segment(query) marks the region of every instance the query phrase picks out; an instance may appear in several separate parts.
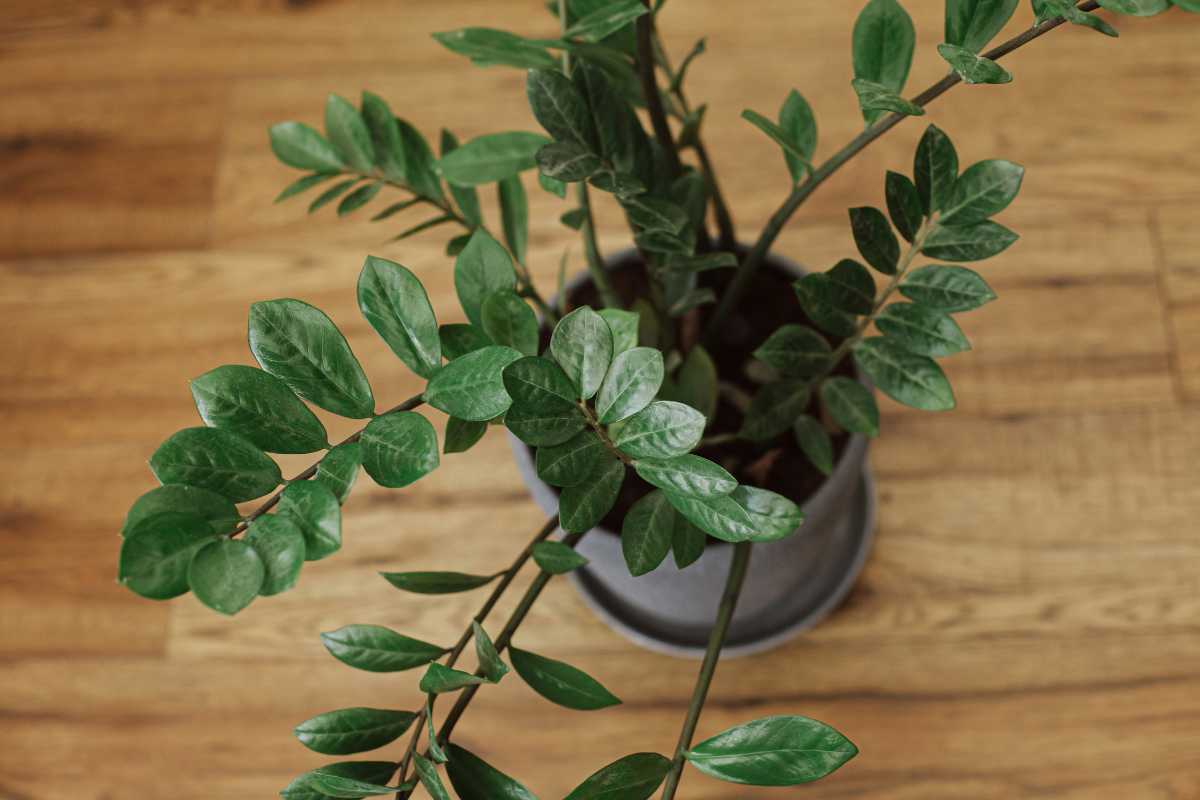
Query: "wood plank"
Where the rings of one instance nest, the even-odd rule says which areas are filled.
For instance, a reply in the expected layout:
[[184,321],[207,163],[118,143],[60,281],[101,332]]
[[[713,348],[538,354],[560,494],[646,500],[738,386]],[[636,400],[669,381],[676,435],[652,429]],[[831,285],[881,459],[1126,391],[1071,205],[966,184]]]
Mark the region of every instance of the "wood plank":
[[1169,317],[1168,335],[1171,337],[1177,383],[1183,396],[1190,400],[1200,399],[1200,234],[1191,222],[1192,216],[1186,202],[1155,208],[1151,227],[1155,235],[1159,253],[1161,289]]

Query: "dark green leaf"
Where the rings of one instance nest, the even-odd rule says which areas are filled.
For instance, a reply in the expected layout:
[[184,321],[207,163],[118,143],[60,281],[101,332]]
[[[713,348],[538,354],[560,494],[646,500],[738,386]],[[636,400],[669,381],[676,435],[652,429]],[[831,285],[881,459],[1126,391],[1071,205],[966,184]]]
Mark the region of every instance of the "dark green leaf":
[[603,166],[602,160],[584,146],[574,142],[551,142],[538,150],[536,157],[540,175],[545,178],[566,183],[576,182],[588,179],[597,173]]
[[448,776],[455,791],[461,800],[538,800],[531,792],[515,780],[502,773],[470,752],[451,743],[447,748],[449,759],[446,768]]
[[271,147],[277,158],[283,163],[293,167],[323,173],[333,173],[340,172],[346,167],[332,145],[313,128],[303,123],[295,122],[283,122],[269,128]]
[[946,312],[966,311],[979,307],[995,299],[996,295],[977,272],[963,267],[928,265],[912,271],[899,286],[899,291],[908,298],[930,308]]
[[315,776],[347,778],[372,784],[386,784],[395,773],[398,765],[394,762],[374,761],[336,762],[304,774],[295,779],[280,793],[284,800],[326,800],[329,796],[315,787],[314,780]]
[[201,418],[210,426],[227,430],[240,435],[266,451],[280,453],[308,453],[323,449],[327,446],[327,436],[324,426],[281,380],[261,370],[241,365],[225,365],[205,373],[191,382],[191,391]]
[[700,412],[682,403],[670,401],[655,401],[626,421],[616,434],[614,443],[623,452],[636,459],[669,459],[689,452],[700,442],[707,421]]
[[915,182],[925,215],[940,211],[948,199],[958,174],[958,157],[953,144],[946,134],[934,125],[929,125],[918,144],[914,160],[914,172]]
[[568,38],[577,38],[589,42],[598,42],[619,30],[650,10],[639,0],[611,0],[595,11],[583,17],[569,27],[563,35]]
[[504,369],[503,377],[504,385],[514,404],[541,411],[579,411],[574,388],[564,372],[553,360],[532,356],[515,361]]
[[439,464],[438,444],[435,431],[429,421],[422,415],[412,411],[399,411],[375,418],[365,428],[361,437],[363,464],[367,472],[379,485],[391,488],[401,488],[409,485],[435,469]]
[[657,490],[644,496],[631,507],[624,520],[621,533],[621,540],[624,557],[631,574],[636,577],[649,573],[659,566],[671,550],[677,513],[662,491]]
[[407,175],[406,154],[403,140],[395,116],[385,101],[380,96],[364,90],[361,100],[362,117],[370,134],[376,164],[388,179],[404,183]]
[[583,533],[596,526],[611,509],[615,503],[625,476],[625,465],[617,460],[601,462],[581,484],[564,488],[560,495],[560,521],[562,529],[569,533]]
[[652,348],[637,347],[623,352],[614,358],[599,390],[596,401],[596,410],[601,423],[607,425],[626,419],[646,407],[657,394],[665,374],[662,353]]
[[707,536],[704,531],[697,527],[682,515],[677,513],[672,543],[673,556],[678,569],[683,569],[695,562],[703,555],[706,546]]
[[811,107],[805,98],[793,89],[784,101],[779,114],[779,125],[789,138],[803,154],[803,159],[797,158],[793,153],[785,151],[784,155],[791,175],[794,182],[799,182],[810,168],[812,159],[815,153],[817,141],[817,126],[815,116]]
[[475,231],[467,245],[456,259],[454,277],[457,296],[467,317],[473,325],[482,326],[482,304],[489,295],[501,290],[516,290],[516,275],[511,258],[505,249],[491,235],[481,228]]
[[811,392],[807,380],[784,380],[765,385],[758,391],[745,415],[745,419],[738,435],[751,441],[765,441],[778,435],[789,429],[793,423],[808,407]]
[[[437,167],[449,184],[450,192],[466,220],[474,227],[482,226],[482,213],[478,194],[473,185],[459,185],[458,180],[464,176],[457,173],[453,162],[458,161],[471,162],[473,167],[461,171],[470,173],[479,163],[471,161],[470,154],[452,156],[460,147],[458,140],[452,132],[443,128],[441,135],[441,159]],[[469,236],[462,237],[462,247],[469,240]],[[461,245],[452,255],[456,255],[462,249]]]
[[924,410],[935,411],[952,409],[955,405],[955,399],[948,381],[939,366],[930,358],[911,353],[881,337],[873,337],[864,340],[854,347],[855,360],[878,388],[900,403]]
[[693,245],[679,236],[665,231],[646,231],[637,233],[634,238],[636,246],[641,250],[656,254],[679,255],[690,255],[693,249]]
[[623,758],[606,766],[594,773],[568,795],[566,800],[647,800],[660,786],[671,768],[672,763],[668,758],[656,753],[637,753]]
[[330,94],[327,99],[325,109],[325,126],[327,136],[340,157],[355,170],[365,175],[373,171],[375,155],[370,133],[362,117],[352,104],[335,94]]
[[714,269],[738,267],[738,259],[733,253],[723,252],[715,252],[696,255],[677,255],[669,257],[662,268],[669,272],[696,273]]
[[456,691],[471,685],[477,685],[485,682],[483,678],[435,662],[429,664],[419,683],[420,691],[432,694],[446,693]]
[[413,197],[406,200],[393,203],[384,208],[384,209],[371,217],[370,221],[375,222],[387,219],[422,202],[421,198]]
[[1003,210],[1013,201],[1019,191],[1024,173],[1024,167],[1008,161],[996,159],[979,162],[966,169],[956,181],[938,219],[940,225],[963,226],[978,223]]
[[716,367],[711,357],[703,347],[697,345],[691,349],[673,377],[667,378],[659,394],[660,399],[682,402],[694,408],[707,418],[711,419],[716,410],[718,388]]
[[336,212],[340,216],[344,216],[362,207],[371,201],[379,192],[383,184],[379,182],[364,184],[348,195],[340,202]]
[[549,141],[544,135],[528,132],[506,132],[480,136],[444,154],[438,166],[446,180],[453,186],[471,187],[503,180],[535,166],[535,156],[538,150]]
[[1143,17],[1156,15],[1168,10],[1171,4],[1168,0],[1099,0],[1099,6],[1116,13]]
[[538,542],[533,548],[532,553],[535,562],[544,571],[553,575],[564,574],[586,565],[588,560],[577,552],[574,548],[557,541]]
[[820,471],[827,476],[832,473],[834,453],[831,439],[825,428],[820,421],[810,416],[805,415],[797,419],[793,426],[793,431],[798,445],[809,460]]
[[306,544],[302,530],[287,517],[276,515],[261,516],[249,526],[245,541],[255,549],[265,568],[265,577],[259,592],[265,596],[275,595],[293,587],[297,581],[306,555]]
[[237,524],[239,517],[236,507],[231,500],[215,492],[202,488],[180,484],[171,484],[157,487],[142,495],[129,510],[122,528],[121,535],[126,538],[141,521],[165,512],[175,512],[199,518],[207,523],[213,532],[219,534],[227,533]]
[[712,536],[729,542],[752,541],[772,541],[791,535],[803,520],[803,514],[795,503],[773,492],[748,486],[738,486],[728,495],[705,499],[667,492],[668,499],[680,514]]
[[509,651],[513,667],[524,681],[539,694],[554,703],[577,710],[595,710],[620,704],[620,700],[613,695],[598,682],[580,670],[563,662],[555,660],[527,651],[512,647]]
[[478,328],[469,324],[457,323],[455,324],[444,324],[439,327],[439,337],[443,354],[447,360],[454,360],[471,352],[485,348],[492,344],[489,338]]
[[809,158],[800,141],[792,135],[791,131],[750,109],[746,109],[742,112],[741,116],[776,142],[783,150],[790,168],[793,163],[798,164],[802,171],[810,171],[812,167]]
[[369,796],[377,796],[396,792],[398,787],[391,787],[340,775],[323,773],[320,769],[309,773],[309,785],[324,797],[341,798],[361,798]]
[[336,176],[339,173],[331,172],[319,172],[304,176],[285,187],[275,199],[274,202],[278,203],[304,192],[313,187],[329,180]]
[[352,667],[371,672],[394,672],[406,670],[427,664],[448,651],[444,648],[402,635],[382,626],[370,625],[349,625],[328,633],[321,633],[322,643],[331,654],[340,661]]
[[161,484],[184,484],[210,490],[235,502],[251,500],[266,494],[280,484],[283,479],[278,465],[251,442],[232,432],[214,428],[195,427],[179,431],[163,442],[151,457],[149,465]]
[[424,397],[430,405],[451,415],[470,421],[487,421],[502,415],[510,406],[511,400],[504,388],[502,376],[504,368],[523,357],[520,352],[504,346],[488,346],[455,359],[441,369],[429,382]]
[[324,191],[315,199],[310,204],[307,211],[310,214],[315,212],[346,192],[360,180],[359,178],[352,178],[338,183]]
[[632,197],[622,204],[633,224],[642,231],[663,231],[673,235],[680,234],[688,224],[688,216],[683,208],[672,202],[648,196]]
[[[897,95],[902,91],[910,70],[915,44],[915,31],[911,18],[896,0],[870,0],[857,19],[853,32],[853,61],[855,78],[872,82]],[[875,121],[883,112],[864,109],[864,117],[869,124]]]
[[828,280],[825,285],[828,289],[828,299],[835,308],[855,314],[869,314],[874,309],[876,287],[870,272],[861,264],[850,259],[843,259],[826,273]]
[[294,734],[301,743],[315,752],[331,755],[344,755],[367,751],[381,747],[399,738],[410,726],[415,717],[412,712],[356,707],[324,713],[302,723],[294,729]]
[[895,273],[900,254],[900,245],[885,216],[880,210],[869,206],[849,209],[850,221],[857,248],[867,262],[873,267],[884,274],[891,275]]
[[849,740],[832,728],[818,721],[798,716],[774,716],[760,719],[731,728],[692,747],[686,756],[689,763],[706,774],[724,781],[757,786],[791,786],[814,781],[831,773],[855,756],[858,750]]
[[470,234],[464,234],[453,238],[447,242],[446,251],[447,256],[456,257],[466,246],[469,242],[470,238]]
[[405,154],[406,184],[418,195],[435,200],[443,200],[443,194],[440,181],[436,172],[433,152],[423,135],[409,123],[402,119],[396,120]]
[[993,221],[988,220],[971,225],[955,226],[935,226],[925,240],[921,252],[931,258],[955,262],[965,262],[983,260],[1004,251],[1019,239],[1017,234]]
[[341,548],[341,513],[337,498],[326,485],[312,481],[302,481],[288,484],[280,498],[278,515],[286,517],[300,528],[305,537],[305,558],[309,561],[321,560]]
[[691,453],[666,460],[639,459],[634,465],[638,475],[651,484],[668,492],[696,498],[715,498],[731,493],[737,485],[736,480],[724,468],[713,462]]
[[426,713],[425,716],[427,735],[426,735],[428,747],[427,752],[432,760],[440,764],[444,764],[448,761],[448,757],[439,742],[437,734],[434,728],[432,708],[432,699],[427,697],[425,709]]
[[807,316],[822,330],[836,336],[845,337],[854,335],[857,331],[858,324],[854,315],[837,308],[832,304],[836,291],[828,275],[821,273],[812,273],[797,281],[793,285],[802,308]]
[[442,360],[441,347],[435,315],[425,290],[419,279],[407,268],[397,263],[373,256],[367,256],[358,280],[357,291],[359,308],[366,319],[401,361],[420,376],[428,379],[440,368]]
[[409,572],[405,573],[381,573],[386,580],[398,589],[419,594],[435,595],[456,593],[472,590],[488,584],[497,578],[500,574],[486,575],[474,575],[456,572]]
[[554,69],[557,63],[553,56],[543,47],[514,34],[489,28],[472,27],[458,30],[433,34],[434,38],[449,50],[468,57],[478,66],[506,65],[523,69],[541,68]]
[[638,342],[639,316],[637,312],[623,310],[612,308],[605,308],[597,312],[607,324],[612,335],[614,356],[618,355],[637,346]]
[[914,303],[894,303],[887,306],[876,320],[876,326],[888,338],[910,352],[937,358],[969,350],[970,344],[956,322],[947,314]]
[[512,348],[527,356],[537,355],[539,343],[538,321],[534,312],[524,300],[513,290],[503,289],[492,293],[485,298],[481,307],[481,323],[484,331],[494,343]]
[[424,221],[405,230],[390,240],[393,242],[409,238],[432,228],[455,221],[455,218],[449,214],[442,214]]
[[879,115],[885,112],[892,112],[908,116],[923,116],[925,112],[923,107],[914,103],[891,91],[879,84],[863,79],[855,78],[852,82],[852,86],[858,97],[859,104],[865,116]]
[[487,431],[488,423],[484,422],[463,420],[455,417],[450,417],[447,422],[443,450],[446,454],[466,452],[478,442]]
[[604,459],[608,451],[598,437],[591,430],[583,430],[565,443],[555,446],[538,448],[536,458],[536,468],[538,476],[549,484],[561,487],[576,486],[586,481]]
[[522,182],[518,174],[504,179],[498,183],[498,195],[502,216],[502,224],[506,243],[517,261],[522,263],[526,260],[529,214],[527,196]]
[[998,34],[1012,16],[1018,4],[1018,0],[946,0],[944,38],[947,43],[960,46],[972,53],[977,53]]
[[646,185],[637,176],[615,172],[601,171],[591,177],[588,182],[597,189],[614,194],[620,199],[624,200],[647,191]]
[[421,783],[433,800],[451,800],[449,795],[438,774],[435,764],[418,753],[414,753],[414,767]]
[[560,198],[565,199],[567,191],[567,187],[565,182],[548,176],[543,174],[539,170],[538,177],[539,185],[543,190]]
[[136,594],[151,599],[166,600],[188,592],[188,568],[192,558],[198,550],[215,540],[215,535],[208,521],[192,514],[173,511],[161,511],[142,518],[128,528],[120,550],[118,580]]
[[940,44],[937,51],[966,84],[1002,84],[1011,82],[1014,76],[994,61],[977,55],[964,48],[948,44]]
[[605,377],[613,358],[613,338],[607,323],[589,307],[584,306],[566,315],[558,322],[551,337],[550,350],[556,360],[578,390],[578,398],[587,400],[595,395]]
[[873,437],[879,434],[879,412],[873,395],[868,389],[856,380],[842,376],[835,376],[824,381],[821,387],[821,397],[825,407],[833,418],[844,430]]
[[923,209],[920,195],[914,183],[904,175],[889,170],[886,175],[885,190],[887,207],[893,224],[905,239],[911,243],[914,239],[923,222]]
[[187,579],[194,595],[205,605],[222,614],[233,615],[249,605],[263,587],[266,576],[266,569],[257,551],[248,542],[228,539],[220,539],[204,546],[195,553],[188,568]]
[[340,504],[345,502],[356,481],[362,458],[360,445],[356,441],[339,445],[330,450],[319,462],[314,480],[330,489]]
[[534,116],[542,126],[556,141],[575,143],[594,153],[598,152],[598,142],[586,101],[575,84],[555,69],[531,69],[527,78],[527,94]]
[[[509,670],[508,666],[502,661],[492,640],[478,622],[473,620],[472,624],[473,636],[479,667],[488,682],[497,683]],[[542,544],[552,544],[544,542]]]

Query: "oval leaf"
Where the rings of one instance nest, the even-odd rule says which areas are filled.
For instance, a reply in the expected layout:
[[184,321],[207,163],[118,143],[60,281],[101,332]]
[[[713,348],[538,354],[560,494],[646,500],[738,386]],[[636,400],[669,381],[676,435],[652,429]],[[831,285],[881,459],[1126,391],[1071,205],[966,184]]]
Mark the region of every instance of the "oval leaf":
[[576,486],[587,480],[604,460],[609,457],[607,449],[595,433],[589,430],[583,430],[563,444],[538,448],[536,456],[536,470],[539,477],[551,485],[561,487]]
[[503,371],[510,364],[522,358],[521,352],[502,346],[489,346],[459,357],[443,367],[429,382],[424,395],[426,402],[450,415],[471,421],[486,421],[498,417],[508,410],[512,400],[503,386]]
[[912,271],[899,286],[900,293],[926,307],[945,312],[958,312],[977,308],[995,299],[996,295],[980,275],[968,268],[937,265],[927,265]]
[[515,780],[502,773],[472,753],[454,744],[449,744],[446,749],[449,758],[446,767],[447,774],[456,793],[461,800],[538,800],[531,792]]
[[630,509],[624,520],[621,533],[622,552],[631,574],[636,577],[649,573],[660,565],[671,549],[677,514],[662,491],[656,490],[637,501]]
[[340,504],[345,502],[355,484],[362,461],[361,446],[357,441],[341,444],[331,449],[319,463],[313,480],[329,488]]
[[447,182],[460,186],[476,186],[503,180],[535,166],[535,157],[538,150],[549,141],[544,135],[526,132],[507,132],[480,136],[460,146],[443,156],[438,165]]
[[367,751],[383,746],[399,738],[410,726],[415,718],[413,712],[356,707],[324,713],[303,722],[294,729],[294,734],[299,741],[313,751],[329,755],[344,755]]
[[485,299],[495,292],[503,290],[514,290],[517,284],[512,259],[504,248],[484,228],[477,228],[456,259],[454,274],[455,287],[460,304],[471,324],[482,328],[482,306]]
[[277,514],[286,517],[300,528],[305,538],[305,558],[309,561],[321,560],[339,550],[341,546],[341,512],[337,498],[326,485],[312,481],[300,481],[288,485],[282,493]]
[[494,292],[485,299],[481,307],[481,319],[483,330],[495,344],[511,347],[526,356],[536,356],[539,346],[538,322],[534,312],[524,300],[514,291],[506,289]]
[[191,381],[190,388],[200,415],[207,425],[239,434],[267,452],[284,453],[310,453],[328,447],[326,431],[321,422],[281,380],[261,370],[241,365],[225,365],[210,371]]
[[181,513],[200,518],[208,523],[214,533],[229,533],[240,519],[236,506],[231,500],[211,490],[180,484],[171,484],[157,487],[141,496],[129,510],[122,528],[121,535],[126,538],[141,521],[165,512]]
[[800,716],[777,716],[764,718],[731,728],[694,746],[686,755],[688,762],[707,775],[729,782],[760,786],[792,786],[817,780],[833,772],[857,754],[857,748],[839,732],[824,723]]
[[374,418],[363,431],[361,441],[364,469],[381,486],[396,488],[407,486],[434,470],[440,464],[436,434],[431,423],[420,414],[408,411],[401,411]]
[[823,382],[821,389],[821,398],[827,411],[844,430],[873,437],[879,434],[879,412],[873,395],[867,388],[857,381],[843,376],[835,376]]
[[424,287],[416,276],[402,265],[385,259],[368,256],[360,273],[357,288],[359,308],[366,319],[401,361],[420,376],[428,379],[440,368],[442,360],[441,346],[436,319]]
[[737,485],[736,480],[723,468],[714,462],[693,454],[688,454],[670,459],[660,460],[643,459],[636,461],[634,465],[638,475],[651,484],[666,491],[697,498],[715,498],[729,494]]
[[554,703],[576,710],[596,710],[622,703],[598,682],[580,670],[565,663],[511,646],[509,652],[513,667],[524,681],[539,694]]
[[688,453],[697,446],[702,436],[706,423],[704,416],[694,409],[681,403],[670,401],[655,401],[626,421],[617,432],[614,442],[621,451],[636,459],[667,459]]
[[194,595],[205,605],[222,614],[233,615],[249,605],[258,594],[266,578],[266,569],[257,551],[248,542],[228,539],[221,539],[205,546],[197,551],[188,568],[188,581]]
[[331,654],[340,661],[355,668],[372,672],[397,672],[425,665],[449,651],[438,646],[402,635],[382,626],[370,625],[350,625],[331,632],[321,634],[322,643]]
[[214,541],[215,535],[207,521],[192,514],[168,511],[146,516],[129,528],[120,550],[118,580],[136,594],[151,599],[166,600],[188,592],[188,569],[193,557],[199,549]]
[[589,399],[598,392],[613,359],[613,338],[607,323],[589,307],[584,306],[564,316],[557,324],[552,334],[550,346],[551,353],[577,389],[577,396],[581,399]]
[[269,515],[259,518],[250,524],[245,541],[255,549],[263,563],[266,574],[259,593],[265,596],[277,594],[292,588],[297,581],[306,556],[306,545],[303,533],[287,516]]
[[672,763],[668,758],[656,753],[637,753],[623,758],[606,766],[594,773],[568,795],[565,800],[646,800],[657,790],[670,770]]
[[616,459],[603,463],[580,485],[564,488],[560,496],[560,521],[562,529],[569,533],[583,533],[596,526],[611,509],[615,503],[625,476],[625,465]]
[[278,465],[251,442],[236,434],[221,429],[197,427],[179,431],[163,442],[151,457],[149,465],[161,484],[184,484],[210,490],[235,502],[251,500],[265,495],[284,481]]
[[543,571],[553,575],[564,574],[586,565],[588,560],[571,547],[560,542],[552,541],[538,542],[533,548],[532,555],[535,562]]
[[596,407],[600,422],[606,425],[626,419],[646,407],[657,394],[662,384],[665,373],[662,353],[654,348],[637,347],[621,353],[613,360],[597,396]]
[[932,411],[949,410],[955,406],[955,399],[948,381],[939,366],[929,357],[912,354],[880,337],[871,337],[854,346],[855,360],[876,386],[898,402],[920,409]]
[[932,357],[942,357],[969,350],[970,344],[956,322],[947,314],[912,303],[894,303],[887,306],[876,319],[876,327],[889,338],[911,352]]
[[398,589],[420,594],[437,595],[468,591],[486,585],[498,577],[499,573],[491,575],[474,575],[456,572],[408,572],[406,573],[380,573],[386,580]]

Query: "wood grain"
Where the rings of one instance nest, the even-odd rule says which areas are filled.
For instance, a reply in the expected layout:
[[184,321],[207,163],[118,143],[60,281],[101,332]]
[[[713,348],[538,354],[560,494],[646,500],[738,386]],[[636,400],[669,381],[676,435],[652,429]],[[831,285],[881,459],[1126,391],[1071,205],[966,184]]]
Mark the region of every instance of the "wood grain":
[[[420,390],[358,314],[352,284],[367,252],[401,260],[423,279],[443,322],[460,319],[440,235],[387,244],[417,213],[379,225],[269,201],[292,176],[266,150],[265,126],[288,117],[318,123],[324,93],[375,90],[428,134],[532,128],[518,70],[478,70],[433,44],[427,33],[475,23],[549,36],[554,25],[533,0],[319,2],[315,0],[54,1],[8,3],[1,18],[0,314],[7,334],[0,356],[0,542],[0,799],[154,800],[273,796],[293,774],[324,762],[288,737],[291,725],[335,706],[416,704],[415,677],[349,671],[326,655],[316,634],[354,621],[386,624],[434,641],[451,641],[481,599],[470,594],[427,601],[395,593],[374,571],[448,567],[484,571],[508,560],[540,523],[497,434],[402,493],[363,483],[346,510],[346,544],[339,556],[306,566],[300,587],[225,621],[186,597],[166,605],[140,600],[114,584],[117,531],[128,503],[153,484],[144,459],[165,435],[196,422],[185,381],[220,363],[243,363],[246,306],[267,296],[297,296],[322,306],[346,332],[384,401]],[[1001,300],[961,320],[976,349],[946,362],[961,406],[953,414],[925,415],[885,403],[885,435],[872,449],[881,505],[878,546],[850,602],[818,630],[768,655],[721,666],[700,735],[758,715],[799,712],[835,723],[862,747],[856,762],[806,792],[820,798],[1178,800],[1200,797],[1200,487],[1200,234],[1200,104],[1200,18],[1175,12],[1161,19],[1122,19],[1119,42],[1067,28],[1013,55],[1014,86],[959,88],[930,108],[930,120],[952,132],[965,161],[1002,154],[1030,168],[1020,201],[1003,216],[1023,241],[982,268]],[[669,43],[678,52],[706,34],[710,52],[693,69],[692,97],[711,105],[705,133],[746,238],[785,194],[777,150],[736,116],[745,106],[769,113],[797,86],[817,109],[825,155],[862,126],[849,87],[849,35],[857,4],[800,4],[769,0],[734,10],[716,0],[674,0],[663,14]],[[598,766],[633,751],[671,747],[697,665],[639,651],[600,624],[564,582],[552,583],[517,644],[584,666],[624,699],[624,706],[585,717],[538,701],[514,679],[484,692],[455,735],[546,798],[560,797]],[[882,171],[907,168],[923,123],[908,121],[831,180],[781,236],[779,252],[821,268],[852,252],[845,208],[882,202]],[[552,286],[562,250],[581,268],[579,244],[556,222],[565,205],[535,191],[529,262],[541,283]],[[920,34],[912,87],[937,79],[941,2],[908,0]],[[798,796],[799,792],[726,786],[691,772],[679,796],[692,800]],[[617,214],[601,200],[601,244],[609,253],[628,245]],[[286,474],[303,469],[304,458],[285,459]]]

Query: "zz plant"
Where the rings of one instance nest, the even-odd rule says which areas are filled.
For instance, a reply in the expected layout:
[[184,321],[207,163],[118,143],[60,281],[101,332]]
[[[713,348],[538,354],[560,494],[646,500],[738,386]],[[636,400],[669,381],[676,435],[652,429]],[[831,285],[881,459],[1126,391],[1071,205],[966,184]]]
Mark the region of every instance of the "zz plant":
[[[956,85],[1010,82],[999,58],[1069,22],[1116,36],[1096,9],[1146,16],[1169,10],[1200,11],[1197,0],[1033,0],[1036,25],[982,53],[1015,12],[1019,0],[947,0],[941,55],[949,70],[939,82],[909,99],[902,95],[914,54],[914,25],[897,0],[869,0],[853,28],[853,80],[865,131],[823,162],[817,162],[816,115],[800,93],[791,91],[774,117],[748,109],[741,116],[780,145],[788,194],[751,247],[741,249],[701,134],[707,107],[691,105],[684,88],[687,72],[706,47],[702,39],[675,67],[654,26],[665,0],[556,0],[560,34],[545,40],[482,27],[435,34],[439,43],[477,63],[527,69],[528,102],[543,132],[500,132],[462,142],[443,130],[437,157],[422,134],[369,92],[357,107],[334,94],[325,105],[325,135],[298,121],[270,128],[271,147],[284,164],[305,171],[278,199],[327,186],[308,207],[350,215],[388,193],[399,197],[372,217],[381,221],[425,205],[434,212],[395,238],[446,228],[455,288],[466,321],[440,324],[418,277],[397,261],[367,256],[356,287],[360,310],[400,361],[426,382],[422,393],[392,405],[379,402],[349,344],[326,313],[298,299],[269,299],[249,309],[249,347],[258,366],[222,365],[190,383],[203,425],[172,434],[149,459],[159,486],[135,501],[124,524],[118,577],[134,593],[160,601],[187,593],[224,615],[295,586],[305,563],[334,555],[342,545],[341,511],[361,466],[382,487],[404,488],[439,467],[441,455],[466,452],[497,424],[536,450],[537,475],[560,490],[560,509],[503,570],[483,576],[453,572],[385,572],[382,577],[402,592],[435,595],[492,587],[478,613],[449,646],[420,641],[377,625],[352,624],[320,637],[330,653],[350,667],[381,673],[423,668],[416,709],[344,708],[298,724],[294,735],[317,754],[345,756],[380,748],[410,734],[396,761],[337,761],[301,775],[281,792],[289,800],[411,794],[419,784],[434,798],[450,798],[443,775],[462,800],[534,797],[528,788],[453,742],[452,732],[478,691],[512,672],[548,701],[589,712],[621,703],[611,691],[576,667],[515,646],[517,629],[549,580],[587,563],[573,547],[614,509],[624,484],[643,486],[619,527],[631,573],[648,574],[670,555],[680,570],[700,559],[710,538],[735,544],[735,556],[678,746],[668,755],[640,751],[603,767],[580,783],[567,800],[675,797],[685,764],[726,782],[784,787],[820,779],[856,756],[856,746],[829,725],[797,715],[755,719],[693,745],[698,720],[755,543],[788,537],[802,525],[797,500],[756,485],[754,469],[731,469],[704,455],[722,442],[797,448],[826,475],[836,459],[833,433],[878,434],[880,418],[873,394],[846,369],[851,362],[890,398],[921,410],[950,410],[955,396],[937,361],[970,348],[954,317],[996,297],[982,277],[964,265],[1004,252],[1018,236],[991,218],[1012,203],[1022,183],[1023,167],[997,158],[963,166],[948,134],[930,124],[917,147],[911,174],[886,173],[886,211],[864,206],[848,211],[858,255],[794,281],[801,314],[756,343],[744,357],[757,392],[732,391],[708,351],[743,305],[781,228],[824,181],[867,145]],[[570,200],[561,222],[579,233],[596,304],[571,307],[561,281],[551,297],[537,288],[528,267],[526,172],[536,168],[539,189]],[[611,194],[629,222],[643,279],[632,294],[616,285],[596,242],[591,193]],[[506,622],[492,621],[494,606],[531,558],[538,570]],[[311,407],[366,424],[336,445]],[[286,481],[270,453],[322,453],[312,466]],[[478,189],[494,183],[499,197],[499,224],[488,227]],[[433,713],[441,695],[455,696],[439,726]],[[447,415],[441,447],[430,412]],[[736,422],[709,431],[722,407]],[[470,647],[476,667],[459,668]]]

